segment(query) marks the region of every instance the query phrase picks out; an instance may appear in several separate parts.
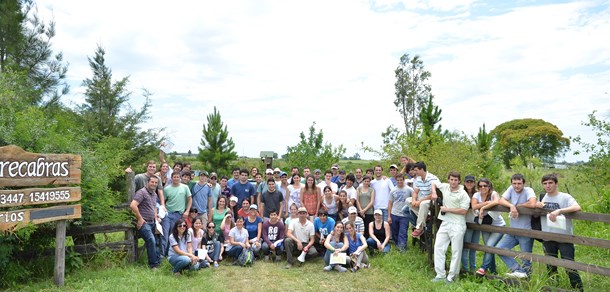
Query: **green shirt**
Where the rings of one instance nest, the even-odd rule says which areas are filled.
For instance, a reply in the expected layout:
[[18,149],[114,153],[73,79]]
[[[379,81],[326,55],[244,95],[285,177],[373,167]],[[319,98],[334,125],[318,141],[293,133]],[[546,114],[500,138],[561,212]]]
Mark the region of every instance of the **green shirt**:
[[165,205],[168,212],[178,212],[182,214],[186,211],[188,201],[188,197],[190,197],[191,193],[188,186],[181,183],[177,186],[170,185],[165,187],[164,191]]

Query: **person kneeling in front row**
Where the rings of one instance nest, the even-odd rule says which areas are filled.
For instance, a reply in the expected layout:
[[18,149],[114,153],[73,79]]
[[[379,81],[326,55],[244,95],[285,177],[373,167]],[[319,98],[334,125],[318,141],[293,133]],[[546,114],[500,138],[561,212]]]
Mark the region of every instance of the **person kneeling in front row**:
[[286,238],[284,243],[286,251],[287,261],[288,262],[285,268],[289,269],[293,266],[294,260],[294,256],[305,252],[305,258],[314,258],[319,254],[313,245],[315,241],[315,231],[313,223],[308,220],[308,215],[306,207],[300,207],[298,210],[298,220],[291,220],[288,230]]

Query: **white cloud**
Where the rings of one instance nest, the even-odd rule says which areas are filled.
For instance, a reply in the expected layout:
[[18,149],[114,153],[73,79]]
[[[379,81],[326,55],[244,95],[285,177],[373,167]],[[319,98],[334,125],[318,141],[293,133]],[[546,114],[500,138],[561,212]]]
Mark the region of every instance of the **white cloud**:
[[443,110],[443,127],[474,134],[485,121],[489,130],[507,120],[527,117],[542,118],[559,126],[568,137],[587,132],[580,124],[593,109],[608,109],[607,94],[610,77],[610,45],[606,40],[610,32],[610,8],[605,2],[582,2],[521,6],[517,4],[464,1],[457,1],[321,1],[298,2],[276,1],[185,2],[180,5],[153,1],[38,1],[40,12],[49,20],[51,10],[58,27],[53,49],[63,52],[70,65],[68,76],[72,84],[72,101],[82,102],[80,83],[91,75],[86,56],[92,56],[97,44],[103,45],[107,52],[106,59],[116,78],[130,76],[135,101],[141,101],[139,89],[146,88],[153,92],[152,120],[147,127],[166,127],[178,151],[196,151],[207,114],[216,106],[235,141],[238,154],[256,157],[261,150],[272,150],[282,154],[288,145],[297,144],[300,131],[306,132],[313,120],[333,145],[344,144],[348,149],[347,156],[357,152],[361,142],[373,147],[381,144],[380,134],[390,123],[400,127],[401,120],[394,106],[394,70],[402,53],[419,54],[432,74],[431,82],[437,103]]

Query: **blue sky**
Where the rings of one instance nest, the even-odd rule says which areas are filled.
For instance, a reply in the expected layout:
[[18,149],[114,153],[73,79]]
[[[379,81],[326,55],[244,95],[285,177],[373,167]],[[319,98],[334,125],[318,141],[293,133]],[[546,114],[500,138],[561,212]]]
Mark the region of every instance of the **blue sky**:
[[[359,149],[361,144],[379,148],[382,133],[390,124],[402,128],[401,119],[394,105],[394,71],[402,54],[420,55],[432,76],[430,80],[436,104],[443,110],[442,128],[474,135],[484,122],[489,130],[504,122],[519,118],[541,118],[558,126],[567,137],[581,135],[590,142],[594,139],[590,130],[581,124],[594,109],[607,115],[610,107],[610,26],[610,4],[606,1],[482,1],[466,0],[444,1],[193,1],[178,5],[163,1],[46,1],[37,1],[40,14],[47,20],[55,19],[57,35],[53,40],[53,49],[63,52],[70,65],[68,75],[73,90],[64,100],[74,105],[84,102],[81,82],[92,75],[86,60],[100,43],[106,50],[106,60],[116,79],[129,75],[133,106],[142,102],[141,87],[153,92],[152,120],[145,127],[165,129],[179,152],[197,151],[206,116],[217,106],[235,142],[237,154],[255,157],[264,149],[284,154],[287,147],[298,143],[299,135],[315,121],[317,129],[322,129],[328,142],[347,147],[347,157],[357,152],[367,158],[372,158]],[[565,156],[568,162],[587,158],[570,153]]]

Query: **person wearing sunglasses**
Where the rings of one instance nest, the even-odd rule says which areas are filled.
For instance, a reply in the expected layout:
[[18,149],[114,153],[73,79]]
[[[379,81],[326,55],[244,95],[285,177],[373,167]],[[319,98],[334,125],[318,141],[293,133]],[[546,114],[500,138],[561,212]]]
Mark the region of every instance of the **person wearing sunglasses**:
[[169,240],[170,248],[168,254],[168,260],[173,269],[174,275],[179,276],[183,270],[188,269],[192,271],[200,270],[200,265],[199,258],[194,255],[191,237],[187,230],[187,225],[184,219],[178,219],[172,230]]
[[215,227],[216,227],[214,222],[209,222],[207,225],[206,230],[201,242],[202,247],[206,247],[208,258],[213,262],[213,266],[217,269],[219,265],[217,261],[222,260],[222,254],[224,251],[224,235],[220,232],[215,232]]
[[[499,204],[500,197],[498,193],[494,190],[493,185],[489,179],[485,178],[480,178],[477,183],[478,191],[473,196],[471,200],[472,209],[478,214],[478,218],[475,218],[475,222],[482,224],[488,224],[494,226],[506,226],[505,222],[500,212],[485,210],[490,209]],[[480,275],[485,275],[488,271],[493,274],[497,274],[496,269],[495,255],[492,253],[485,253],[482,264],[476,273]],[[504,235],[498,232],[481,232],[484,244],[490,247],[495,247]],[[491,222],[487,219],[484,218],[491,218]]]

